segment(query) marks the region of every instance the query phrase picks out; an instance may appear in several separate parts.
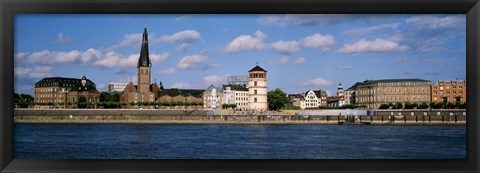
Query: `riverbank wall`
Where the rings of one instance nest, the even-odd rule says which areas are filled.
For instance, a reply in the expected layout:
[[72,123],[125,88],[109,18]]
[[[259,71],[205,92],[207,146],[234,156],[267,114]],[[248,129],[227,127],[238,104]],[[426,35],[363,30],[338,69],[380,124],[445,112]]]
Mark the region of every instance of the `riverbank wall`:
[[[16,109],[14,112],[14,119],[15,123],[139,123],[162,124],[336,124],[352,119],[356,122],[379,124],[430,125],[444,124],[453,125],[466,125],[466,115],[461,111],[442,111],[439,115],[438,111],[433,112],[429,111],[425,115],[425,111],[421,112],[409,111],[401,112],[397,111],[393,112],[384,111],[374,113],[377,115],[354,115],[350,114],[330,115],[298,115],[299,112],[293,113],[279,113],[275,114],[271,112],[267,115],[261,115],[245,113],[246,114],[237,114],[240,112],[235,112],[212,110],[144,110],[134,109],[130,110],[122,109],[112,109],[108,110],[100,109],[96,110],[88,109],[58,109],[54,110],[46,109]],[[236,114],[228,114],[230,113],[238,113]]]

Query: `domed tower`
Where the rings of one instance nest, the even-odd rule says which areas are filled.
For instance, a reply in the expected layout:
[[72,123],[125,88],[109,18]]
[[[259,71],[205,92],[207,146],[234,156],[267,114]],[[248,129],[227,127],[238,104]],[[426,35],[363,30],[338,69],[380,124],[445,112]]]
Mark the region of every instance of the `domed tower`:
[[343,88],[341,83],[340,82],[337,90],[337,96],[344,96],[344,93]]
[[143,93],[151,92],[150,91],[151,69],[151,63],[149,58],[148,45],[148,35],[147,31],[146,26],[145,26],[143,34],[141,50],[139,60],[137,65],[138,73],[138,92]]
[[267,91],[267,81],[266,77],[267,71],[260,67],[257,62],[257,64],[254,68],[249,71],[249,78],[248,82],[249,90],[249,103],[248,108],[251,109],[259,111],[264,111],[268,110]]

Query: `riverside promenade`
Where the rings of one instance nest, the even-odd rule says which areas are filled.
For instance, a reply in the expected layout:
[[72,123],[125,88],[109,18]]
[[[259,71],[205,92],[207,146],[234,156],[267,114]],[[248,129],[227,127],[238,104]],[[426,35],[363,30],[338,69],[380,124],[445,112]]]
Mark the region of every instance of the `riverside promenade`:
[[466,114],[465,110],[436,110],[432,111],[426,110],[381,110],[374,111],[358,110],[324,110],[292,111],[285,111],[277,112],[273,111],[263,112],[255,112],[224,110],[202,110],[180,109],[15,109],[14,114],[14,119],[15,123],[136,123],[159,124],[337,124],[341,122],[353,121],[359,123],[382,124],[411,125],[437,125],[441,124],[450,125],[466,125]]

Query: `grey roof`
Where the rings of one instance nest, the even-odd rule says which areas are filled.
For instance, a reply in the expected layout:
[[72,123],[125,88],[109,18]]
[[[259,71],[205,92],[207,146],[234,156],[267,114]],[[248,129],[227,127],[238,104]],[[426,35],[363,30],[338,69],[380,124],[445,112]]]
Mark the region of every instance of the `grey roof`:
[[149,52],[148,49],[148,35],[147,31],[146,26],[145,26],[143,34],[142,43],[141,48],[140,55],[138,63],[138,67],[139,66],[147,67],[150,66]]
[[426,82],[430,83],[432,81],[420,79],[414,78],[410,79],[388,79],[370,80],[366,80],[362,82],[358,82],[354,84],[351,88],[354,88],[363,85],[373,84],[378,83],[383,83],[400,82]]

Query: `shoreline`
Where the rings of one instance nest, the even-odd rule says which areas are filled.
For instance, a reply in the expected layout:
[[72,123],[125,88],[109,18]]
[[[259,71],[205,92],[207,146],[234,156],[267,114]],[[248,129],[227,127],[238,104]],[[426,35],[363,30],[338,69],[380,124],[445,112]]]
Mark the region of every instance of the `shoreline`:
[[[155,121],[147,120],[103,120],[99,121],[95,120],[78,121],[74,120],[58,120],[54,121],[50,120],[16,120],[15,123],[20,124],[163,124],[186,125],[205,125],[209,124],[222,125],[220,124],[229,125],[341,125],[336,121],[328,121],[330,122],[322,121],[262,121],[258,122],[250,121],[215,121],[181,120],[160,121],[156,120]],[[466,126],[466,121],[448,122],[376,122],[362,121],[365,122],[372,123],[369,125],[423,125],[427,126],[436,125],[461,126]],[[360,124],[343,124],[346,125],[362,125]]]
[[114,110],[15,110],[14,115],[14,123],[72,123],[111,124],[243,124],[247,125],[264,124],[308,124],[331,125],[336,125],[340,122],[348,122],[343,125],[358,125],[358,123],[369,123],[373,125],[466,125],[466,115],[464,111],[445,111],[441,112],[437,111],[417,111],[413,112],[409,111],[397,112],[399,111],[379,112],[375,115],[365,115],[361,114],[353,115],[330,111],[318,111],[314,112],[310,111],[302,112],[273,112],[269,115],[261,114],[238,115],[227,111],[199,110]]

